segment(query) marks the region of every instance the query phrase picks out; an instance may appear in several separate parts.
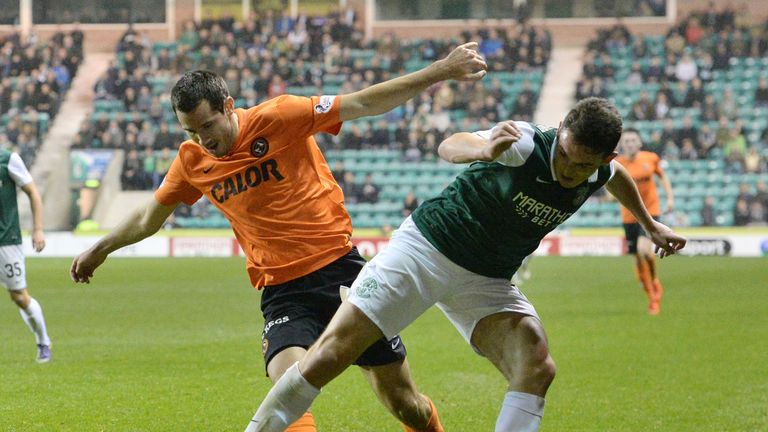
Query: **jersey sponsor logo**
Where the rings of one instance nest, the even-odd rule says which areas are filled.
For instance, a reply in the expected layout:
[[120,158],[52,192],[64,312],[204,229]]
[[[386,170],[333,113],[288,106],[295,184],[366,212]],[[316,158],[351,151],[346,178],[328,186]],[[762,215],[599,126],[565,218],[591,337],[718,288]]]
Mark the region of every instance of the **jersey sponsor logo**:
[[277,163],[274,159],[270,159],[258,165],[253,165],[227,178],[224,181],[214,184],[210,191],[211,196],[219,203],[223,203],[232,197],[258,186],[264,182],[270,181],[273,177],[276,181],[282,181],[285,177],[279,172]]
[[322,95],[319,100],[319,103],[315,105],[314,109],[318,114],[322,114],[326,113],[330,111],[333,105],[334,100],[336,96]]
[[[289,315],[288,317],[287,315],[280,318],[273,320],[272,320],[265,324],[263,335],[266,336],[266,335],[273,326],[285,323],[290,321]],[[266,337],[263,338],[266,340]]]
[[513,201],[516,205],[515,210],[520,217],[526,219],[535,224],[546,228],[556,226],[562,223],[570,217],[573,213],[560,210],[526,195],[522,192],[518,192]]
[[269,144],[267,139],[262,137],[258,137],[260,138],[255,139],[251,145],[250,151],[253,156],[257,158],[264,156],[268,152],[269,148]]
[[364,298],[370,298],[373,291],[379,288],[379,284],[373,277],[369,277],[365,279],[357,286],[356,291],[357,296]]

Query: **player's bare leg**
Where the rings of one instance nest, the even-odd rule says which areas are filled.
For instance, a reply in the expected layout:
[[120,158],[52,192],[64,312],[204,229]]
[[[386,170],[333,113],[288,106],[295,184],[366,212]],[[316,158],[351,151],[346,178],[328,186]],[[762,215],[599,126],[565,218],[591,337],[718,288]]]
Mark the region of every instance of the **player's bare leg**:
[[407,359],[403,359],[402,361],[382,366],[370,367],[362,367],[363,372],[380,400],[396,418],[402,422],[406,432],[419,431],[436,432],[443,431],[436,409],[428,397],[419,393],[414,382],[411,377]]
[[544,397],[555,375],[556,368],[553,360],[549,353],[547,339],[541,323],[537,318],[512,312],[506,312],[489,316],[481,320],[476,326],[472,336],[472,343],[507,379],[509,386],[496,425],[496,432],[513,431],[533,432],[538,430],[544,407]]

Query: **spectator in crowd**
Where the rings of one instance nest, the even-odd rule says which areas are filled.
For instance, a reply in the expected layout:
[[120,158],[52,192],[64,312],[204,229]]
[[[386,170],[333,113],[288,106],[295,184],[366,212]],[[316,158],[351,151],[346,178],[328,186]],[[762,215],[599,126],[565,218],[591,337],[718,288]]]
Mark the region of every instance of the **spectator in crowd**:
[[165,177],[170,168],[174,158],[174,155],[171,154],[169,147],[165,147],[160,150],[160,155],[156,159],[155,166],[155,170],[152,176],[152,185],[153,189],[157,189],[160,185]]
[[660,120],[667,118],[671,107],[669,102],[665,93],[659,92],[656,97],[654,104],[654,111],[655,119]]
[[734,210],[733,218],[733,222],[735,226],[745,226],[749,224],[750,220],[750,212],[749,205],[748,201],[742,198],[738,198],[736,202]]
[[713,121],[718,120],[721,114],[720,109],[717,103],[713,94],[706,94],[704,100],[703,104],[701,106],[701,112],[700,116],[702,121]]
[[691,55],[686,53],[682,57],[677,63],[675,67],[675,78],[680,81],[685,82],[689,82],[698,76],[698,68],[696,64]]
[[679,157],[680,160],[695,160],[699,159],[699,156],[695,146],[691,139],[686,137],[682,139]]
[[711,226],[716,226],[717,224],[716,219],[715,200],[713,196],[706,196],[702,207],[700,211],[701,221],[701,225],[706,227]]
[[144,188],[144,176],[143,163],[139,156],[138,150],[134,149],[128,152],[124,161],[123,166],[121,180],[123,190],[140,190]]
[[699,146],[698,152],[701,158],[709,158],[713,150],[717,148],[716,141],[716,137],[715,133],[708,124],[704,123],[699,128],[698,140]]
[[754,199],[754,195],[750,192],[750,188],[748,184],[746,183],[740,183],[739,186],[738,193],[736,198],[739,199],[743,199],[748,202],[750,202]]
[[749,217],[748,226],[764,226],[767,222],[765,209],[760,201],[752,201],[749,205]]
[[344,195],[345,202],[350,203],[355,203],[359,202],[361,197],[362,193],[361,187],[356,182],[354,173],[350,171],[346,171],[344,175],[344,181],[340,185]]
[[706,95],[704,89],[702,85],[702,81],[698,78],[693,78],[690,83],[690,87],[688,89],[682,106],[696,108],[701,108],[705,101]]
[[413,191],[409,191],[405,198],[404,197],[402,212],[401,210],[401,215],[406,218],[412,214],[416,209],[419,205],[419,202],[415,195]]
[[747,152],[744,157],[744,171],[748,173],[757,173],[761,171],[763,167],[763,163],[762,156],[759,151],[758,147],[753,145],[754,146],[750,146]]
[[360,186],[360,190],[358,202],[365,203],[377,203],[379,200],[379,187],[373,181],[373,176],[369,172],[364,179],[364,183]]
[[759,79],[757,89],[756,87],[754,98],[755,106],[759,107],[764,108],[768,107],[768,80],[764,76]]
[[747,146],[746,139],[742,132],[741,122],[737,120],[734,127],[730,130],[729,137],[724,146],[724,154],[727,160],[732,163],[738,163],[743,166],[746,155]]
[[722,99],[718,101],[720,108],[721,113],[729,119],[734,119],[737,117],[738,107],[734,97],[733,92],[731,88],[726,88],[723,93]]

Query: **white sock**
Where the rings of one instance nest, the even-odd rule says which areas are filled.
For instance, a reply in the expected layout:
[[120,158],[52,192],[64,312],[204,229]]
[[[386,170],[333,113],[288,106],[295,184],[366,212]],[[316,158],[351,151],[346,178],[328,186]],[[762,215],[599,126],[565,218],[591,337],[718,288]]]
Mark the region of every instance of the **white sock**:
[[526,393],[510,391],[506,393],[500,413],[496,423],[495,432],[534,432],[538,431],[544,409],[545,400],[538,396]]
[[263,401],[244,432],[281,432],[298,419],[308,410],[315,398],[319,395],[320,391],[306,380],[301,374],[297,362],[292,365],[274,385]]
[[29,298],[31,299],[27,309],[19,309],[20,314],[25,323],[35,335],[36,343],[44,345],[50,345],[51,343],[50,339],[47,333],[45,321],[41,306],[34,298]]

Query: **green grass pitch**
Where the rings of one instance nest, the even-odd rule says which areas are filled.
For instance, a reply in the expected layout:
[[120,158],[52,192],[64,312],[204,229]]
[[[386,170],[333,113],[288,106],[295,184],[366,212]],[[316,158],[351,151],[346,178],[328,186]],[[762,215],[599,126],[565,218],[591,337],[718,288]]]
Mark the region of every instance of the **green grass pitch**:
[[[265,378],[260,349],[261,317],[258,292],[249,287],[241,259],[109,259],[90,285],[74,285],[68,278],[69,259],[31,259],[27,260],[29,291],[42,303],[54,343],[52,364],[35,365],[33,339],[10,301],[0,302],[0,431],[242,431],[271,383]],[[646,316],[644,295],[635,280],[630,257],[614,258],[535,258],[532,263],[533,279],[522,287],[542,316],[559,373],[550,391],[541,431],[768,431],[768,266],[765,259],[702,258],[673,257],[660,263],[666,293],[660,317]],[[443,423],[449,432],[492,431],[506,384],[491,365],[473,353],[438,310],[432,309],[403,333],[416,382],[438,405]],[[324,390],[313,407],[320,431],[399,431],[399,425],[379,406],[361,375],[352,368]]]

